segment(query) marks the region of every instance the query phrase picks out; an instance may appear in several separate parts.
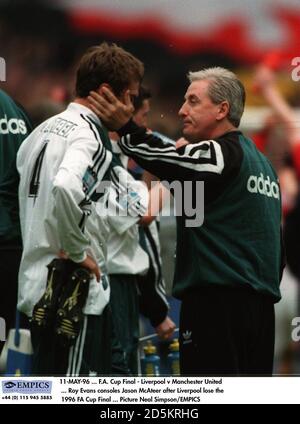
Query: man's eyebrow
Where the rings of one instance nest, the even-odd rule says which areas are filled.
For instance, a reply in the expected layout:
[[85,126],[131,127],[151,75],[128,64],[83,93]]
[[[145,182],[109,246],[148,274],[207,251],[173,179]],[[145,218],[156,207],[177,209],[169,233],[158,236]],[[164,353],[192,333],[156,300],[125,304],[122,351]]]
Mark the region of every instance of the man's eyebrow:
[[193,98],[199,100],[199,98],[196,94],[192,93],[188,94],[187,94],[184,96],[185,100]]

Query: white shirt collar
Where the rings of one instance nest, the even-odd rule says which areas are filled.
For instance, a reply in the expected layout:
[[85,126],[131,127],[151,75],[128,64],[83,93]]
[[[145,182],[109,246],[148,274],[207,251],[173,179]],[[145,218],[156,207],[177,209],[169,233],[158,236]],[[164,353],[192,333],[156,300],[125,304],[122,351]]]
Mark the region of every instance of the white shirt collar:
[[99,117],[89,108],[79,103],[73,102],[72,102],[68,105],[67,109],[72,111],[76,111],[85,115],[85,116],[89,116],[96,124],[101,124],[99,125],[103,126]]

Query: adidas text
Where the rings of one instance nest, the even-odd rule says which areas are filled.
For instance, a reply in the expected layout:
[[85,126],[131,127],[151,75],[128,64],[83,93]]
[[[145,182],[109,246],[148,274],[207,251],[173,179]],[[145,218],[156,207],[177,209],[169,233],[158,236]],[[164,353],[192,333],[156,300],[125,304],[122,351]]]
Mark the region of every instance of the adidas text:
[[279,192],[280,194],[279,186],[275,181],[271,182],[269,175],[265,178],[263,174],[261,172],[259,177],[252,175],[250,176],[247,182],[247,190],[251,193],[258,193],[262,195],[266,195],[268,197],[272,197],[276,199],[279,199]]
[[6,115],[4,115],[4,118],[0,119],[0,134],[9,134],[7,133],[16,134],[21,134],[25,135],[27,132],[26,124],[25,124],[24,120],[20,119],[12,118],[8,120]]

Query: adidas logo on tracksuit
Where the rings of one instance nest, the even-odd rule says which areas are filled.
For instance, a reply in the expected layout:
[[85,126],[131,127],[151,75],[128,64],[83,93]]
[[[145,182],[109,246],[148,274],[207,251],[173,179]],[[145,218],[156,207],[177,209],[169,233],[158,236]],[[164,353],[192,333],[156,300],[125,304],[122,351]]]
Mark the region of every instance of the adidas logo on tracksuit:
[[266,195],[268,197],[272,197],[279,200],[280,194],[279,184],[274,181],[272,183],[269,176],[265,177],[261,172],[259,176],[251,175],[248,180],[247,183],[247,190],[251,193],[258,193],[262,195]]
[[7,119],[7,115],[5,114],[3,118],[0,119],[0,134],[9,134],[7,133],[16,134],[21,134],[26,135],[27,131],[26,125],[24,120],[15,118]]

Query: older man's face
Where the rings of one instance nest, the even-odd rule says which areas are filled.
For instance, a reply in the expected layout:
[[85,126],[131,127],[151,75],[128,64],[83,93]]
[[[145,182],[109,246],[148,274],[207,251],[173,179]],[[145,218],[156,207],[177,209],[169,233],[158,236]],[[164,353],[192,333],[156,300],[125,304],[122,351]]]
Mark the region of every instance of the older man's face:
[[183,121],[183,135],[189,142],[193,143],[211,138],[213,130],[217,127],[219,122],[218,118],[219,114],[219,105],[213,104],[208,95],[207,90],[209,82],[206,80],[199,80],[191,83],[186,93],[184,103],[179,111],[179,115]]

